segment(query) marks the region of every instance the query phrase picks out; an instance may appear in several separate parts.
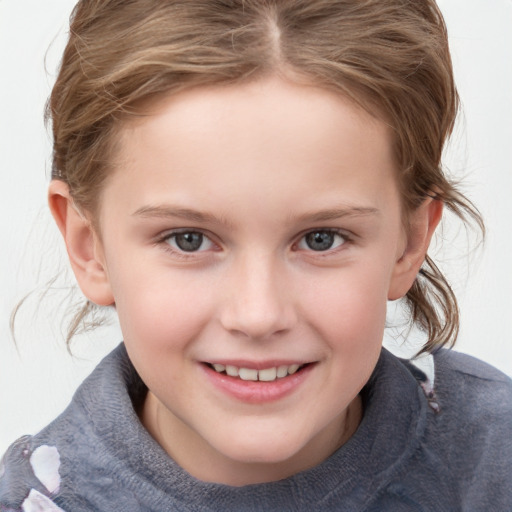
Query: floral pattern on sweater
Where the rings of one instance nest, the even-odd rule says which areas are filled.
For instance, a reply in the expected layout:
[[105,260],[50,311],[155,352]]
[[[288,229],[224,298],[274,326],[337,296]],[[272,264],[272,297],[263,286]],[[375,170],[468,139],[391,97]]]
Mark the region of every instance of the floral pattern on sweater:
[[[59,491],[61,481],[59,472],[60,464],[60,454],[55,446],[42,445],[35,448],[31,446],[31,436],[24,436],[14,443],[9,449],[0,465],[0,495],[3,488],[8,489],[10,498],[8,503],[0,504],[0,512],[65,512],[52,501]],[[10,463],[8,469],[3,462],[8,459]]]

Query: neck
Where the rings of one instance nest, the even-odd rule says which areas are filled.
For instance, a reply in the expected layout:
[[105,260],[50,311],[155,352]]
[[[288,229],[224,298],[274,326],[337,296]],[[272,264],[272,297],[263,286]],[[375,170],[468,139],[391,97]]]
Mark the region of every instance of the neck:
[[175,462],[194,477],[202,481],[217,483],[233,486],[240,486],[277,481],[313,467],[324,461],[346,442],[355,433],[362,417],[362,404],[359,394],[343,412],[305,446],[286,460],[271,462],[236,460],[219,452],[197,433],[176,417],[161,404],[149,391],[140,414],[141,421],[152,436]]

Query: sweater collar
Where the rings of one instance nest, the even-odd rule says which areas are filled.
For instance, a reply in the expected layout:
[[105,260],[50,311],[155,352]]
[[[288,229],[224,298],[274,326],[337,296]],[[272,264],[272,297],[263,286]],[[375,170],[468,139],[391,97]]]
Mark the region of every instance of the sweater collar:
[[[263,510],[291,510],[295,500],[303,506],[308,503],[318,505],[334,499],[339,501],[341,496],[360,497],[372,495],[382,485],[410,458],[419,445],[426,423],[426,400],[413,375],[400,360],[384,349],[370,379],[361,392],[364,409],[363,418],[356,432],[346,443],[320,465],[278,482],[237,487],[201,482],[190,475],[175,463],[153,439],[141,424],[135,411],[144,399],[147,390],[128,358],[125,348],[123,343],[105,358],[77,392],[75,403],[88,410],[93,402],[97,412],[90,419],[93,431],[99,443],[117,459],[121,453],[126,474],[143,475],[147,495],[166,496],[188,503],[192,509],[217,510],[223,509],[226,503],[240,503],[238,510],[246,510],[248,495]],[[282,507],[275,501],[283,497]],[[153,488],[148,489],[148,481]]]

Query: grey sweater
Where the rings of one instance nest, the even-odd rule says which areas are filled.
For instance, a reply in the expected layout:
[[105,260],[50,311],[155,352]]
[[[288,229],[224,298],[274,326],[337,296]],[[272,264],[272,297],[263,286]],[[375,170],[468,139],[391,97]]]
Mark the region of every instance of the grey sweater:
[[129,361],[124,346],[120,345],[96,369],[77,391],[71,403],[62,415],[36,436],[21,438],[9,448],[0,467],[0,511],[60,511],[71,512],[94,511],[191,511],[388,511],[512,511],[512,381],[493,368],[468,356],[443,350],[435,356],[435,396],[426,397],[418,383],[423,376],[406,362],[398,359],[384,349],[373,375],[363,390],[364,416],[359,428],[350,440],[319,466],[277,482],[236,488],[198,481],[179,467],[150,436],[138,420],[135,410],[144,398],[146,389]]

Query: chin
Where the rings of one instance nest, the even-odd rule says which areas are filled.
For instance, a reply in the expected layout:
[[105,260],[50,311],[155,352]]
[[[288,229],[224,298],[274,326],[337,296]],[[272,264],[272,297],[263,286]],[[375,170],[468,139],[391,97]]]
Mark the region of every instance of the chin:
[[268,435],[262,433],[252,434],[249,430],[245,436],[240,437],[240,434],[234,435],[224,440],[223,446],[218,446],[217,450],[223,453],[228,458],[239,463],[261,465],[259,464],[272,465],[281,464],[294,459],[304,448],[306,443],[302,440],[296,439],[288,434],[281,433],[277,437],[275,433]]

